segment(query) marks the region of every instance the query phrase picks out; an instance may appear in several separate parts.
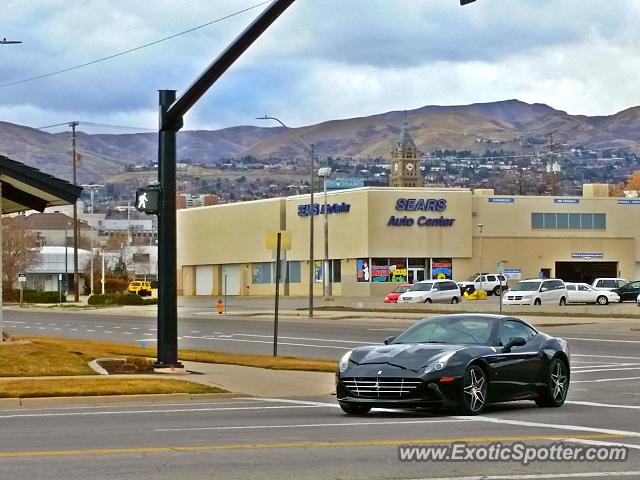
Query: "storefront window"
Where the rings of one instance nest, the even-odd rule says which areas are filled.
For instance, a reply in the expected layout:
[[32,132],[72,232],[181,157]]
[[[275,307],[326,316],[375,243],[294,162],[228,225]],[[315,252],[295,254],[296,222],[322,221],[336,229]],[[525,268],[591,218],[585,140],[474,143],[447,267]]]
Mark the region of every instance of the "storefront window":
[[402,259],[393,258],[389,260],[389,266],[390,282],[406,282],[408,277],[407,263],[406,259],[402,258]]
[[257,284],[265,284],[272,283],[272,263],[268,263],[256,263],[252,265],[252,283]]
[[356,263],[357,269],[357,282],[370,282],[370,274],[369,259],[358,259]]
[[342,260],[338,259],[332,261],[332,279],[333,283],[341,283],[341,261]]
[[389,269],[388,258],[372,258],[371,263],[371,282],[389,282]]
[[602,230],[606,229],[606,215],[604,214],[594,214],[593,217],[593,228],[596,229],[602,229]]
[[564,213],[558,213],[556,217],[557,217],[557,228],[560,229],[568,229],[569,227],[569,223],[568,214]]
[[424,269],[425,268],[426,260],[423,258],[409,258],[408,260],[409,268],[420,268]]
[[301,283],[301,263],[298,261],[291,261],[287,262],[288,268],[288,283]]
[[453,279],[452,270],[452,258],[434,258],[432,262],[432,279]]

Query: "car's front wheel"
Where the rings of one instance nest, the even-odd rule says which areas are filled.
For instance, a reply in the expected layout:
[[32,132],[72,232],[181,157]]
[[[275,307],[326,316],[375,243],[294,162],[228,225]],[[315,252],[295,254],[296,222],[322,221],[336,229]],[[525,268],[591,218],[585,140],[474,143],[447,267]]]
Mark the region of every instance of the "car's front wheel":
[[424,302],[425,303],[432,303],[432,299],[430,298],[426,298]]
[[535,299],[534,304],[536,306],[540,306],[542,302],[541,301],[540,299]]
[[454,304],[458,304],[459,302],[459,301],[458,297],[455,297],[455,296],[451,299],[451,303]]
[[341,409],[346,413],[352,415],[364,415],[368,413],[371,409],[371,407],[363,405],[340,403]]
[[488,382],[485,372],[477,365],[470,365],[466,370],[463,379],[463,386],[462,397],[459,409],[461,414],[466,415],[478,415],[483,409],[486,402],[488,387]]
[[569,369],[567,363],[562,359],[556,358],[551,361],[548,369],[546,381],[546,385],[541,392],[540,396],[535,400],[538,406],[543,407],[560,407],[564,402],[568,393],[569,381]]
[[598,296],[596,300],[599,305],[606,305],[609,303],[607,297],[602,295],[603,296]]

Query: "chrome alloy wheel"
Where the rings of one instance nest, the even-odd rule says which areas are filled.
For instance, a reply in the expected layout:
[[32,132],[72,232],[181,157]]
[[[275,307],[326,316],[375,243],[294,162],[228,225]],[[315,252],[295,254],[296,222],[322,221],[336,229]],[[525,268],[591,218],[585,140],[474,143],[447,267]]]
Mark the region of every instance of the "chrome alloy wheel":
[[464,387],[463,391],[465,404],[471,414],[479,413],[485,405],[487,389],[487,384],[485,375],[481,368],[474,365],[469,368],[465,377]]
[[550,375],[553,399],[557,402],[563,401],[566,394],[567,377],[566,372],[564,368],[564,363],[561,361],[557,361],[553,370]]

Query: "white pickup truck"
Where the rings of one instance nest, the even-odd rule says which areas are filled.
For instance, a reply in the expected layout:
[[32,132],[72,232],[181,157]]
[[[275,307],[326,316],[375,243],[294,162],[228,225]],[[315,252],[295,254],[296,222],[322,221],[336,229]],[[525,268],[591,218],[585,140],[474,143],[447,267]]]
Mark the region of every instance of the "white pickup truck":
[[494,273],[483,273],[481,280],[480,275],[481,274],[477,273],[470,277],[465,281],[457,282],[462,292],[472,290],[470,291],[483,289],[482,290],[486,291],[488,295],[493,295],[491,294],[499,295],[501,290],[501,284],[502,286],[502,291],[508,290],[506,279],[502,274]]

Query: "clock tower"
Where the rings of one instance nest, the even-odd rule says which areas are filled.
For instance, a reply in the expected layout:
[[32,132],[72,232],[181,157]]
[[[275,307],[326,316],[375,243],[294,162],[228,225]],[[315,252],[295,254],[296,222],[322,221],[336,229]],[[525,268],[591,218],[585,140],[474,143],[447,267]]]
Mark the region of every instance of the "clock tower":
[[420,170],[421,152],[418,151],[416,146],[408,131],[408,122],[404,120],[400,139],[396,144],[394,149],[391,154],[391,170],[389,178],[389,185],[392,187],[423,187],[423,182]]

